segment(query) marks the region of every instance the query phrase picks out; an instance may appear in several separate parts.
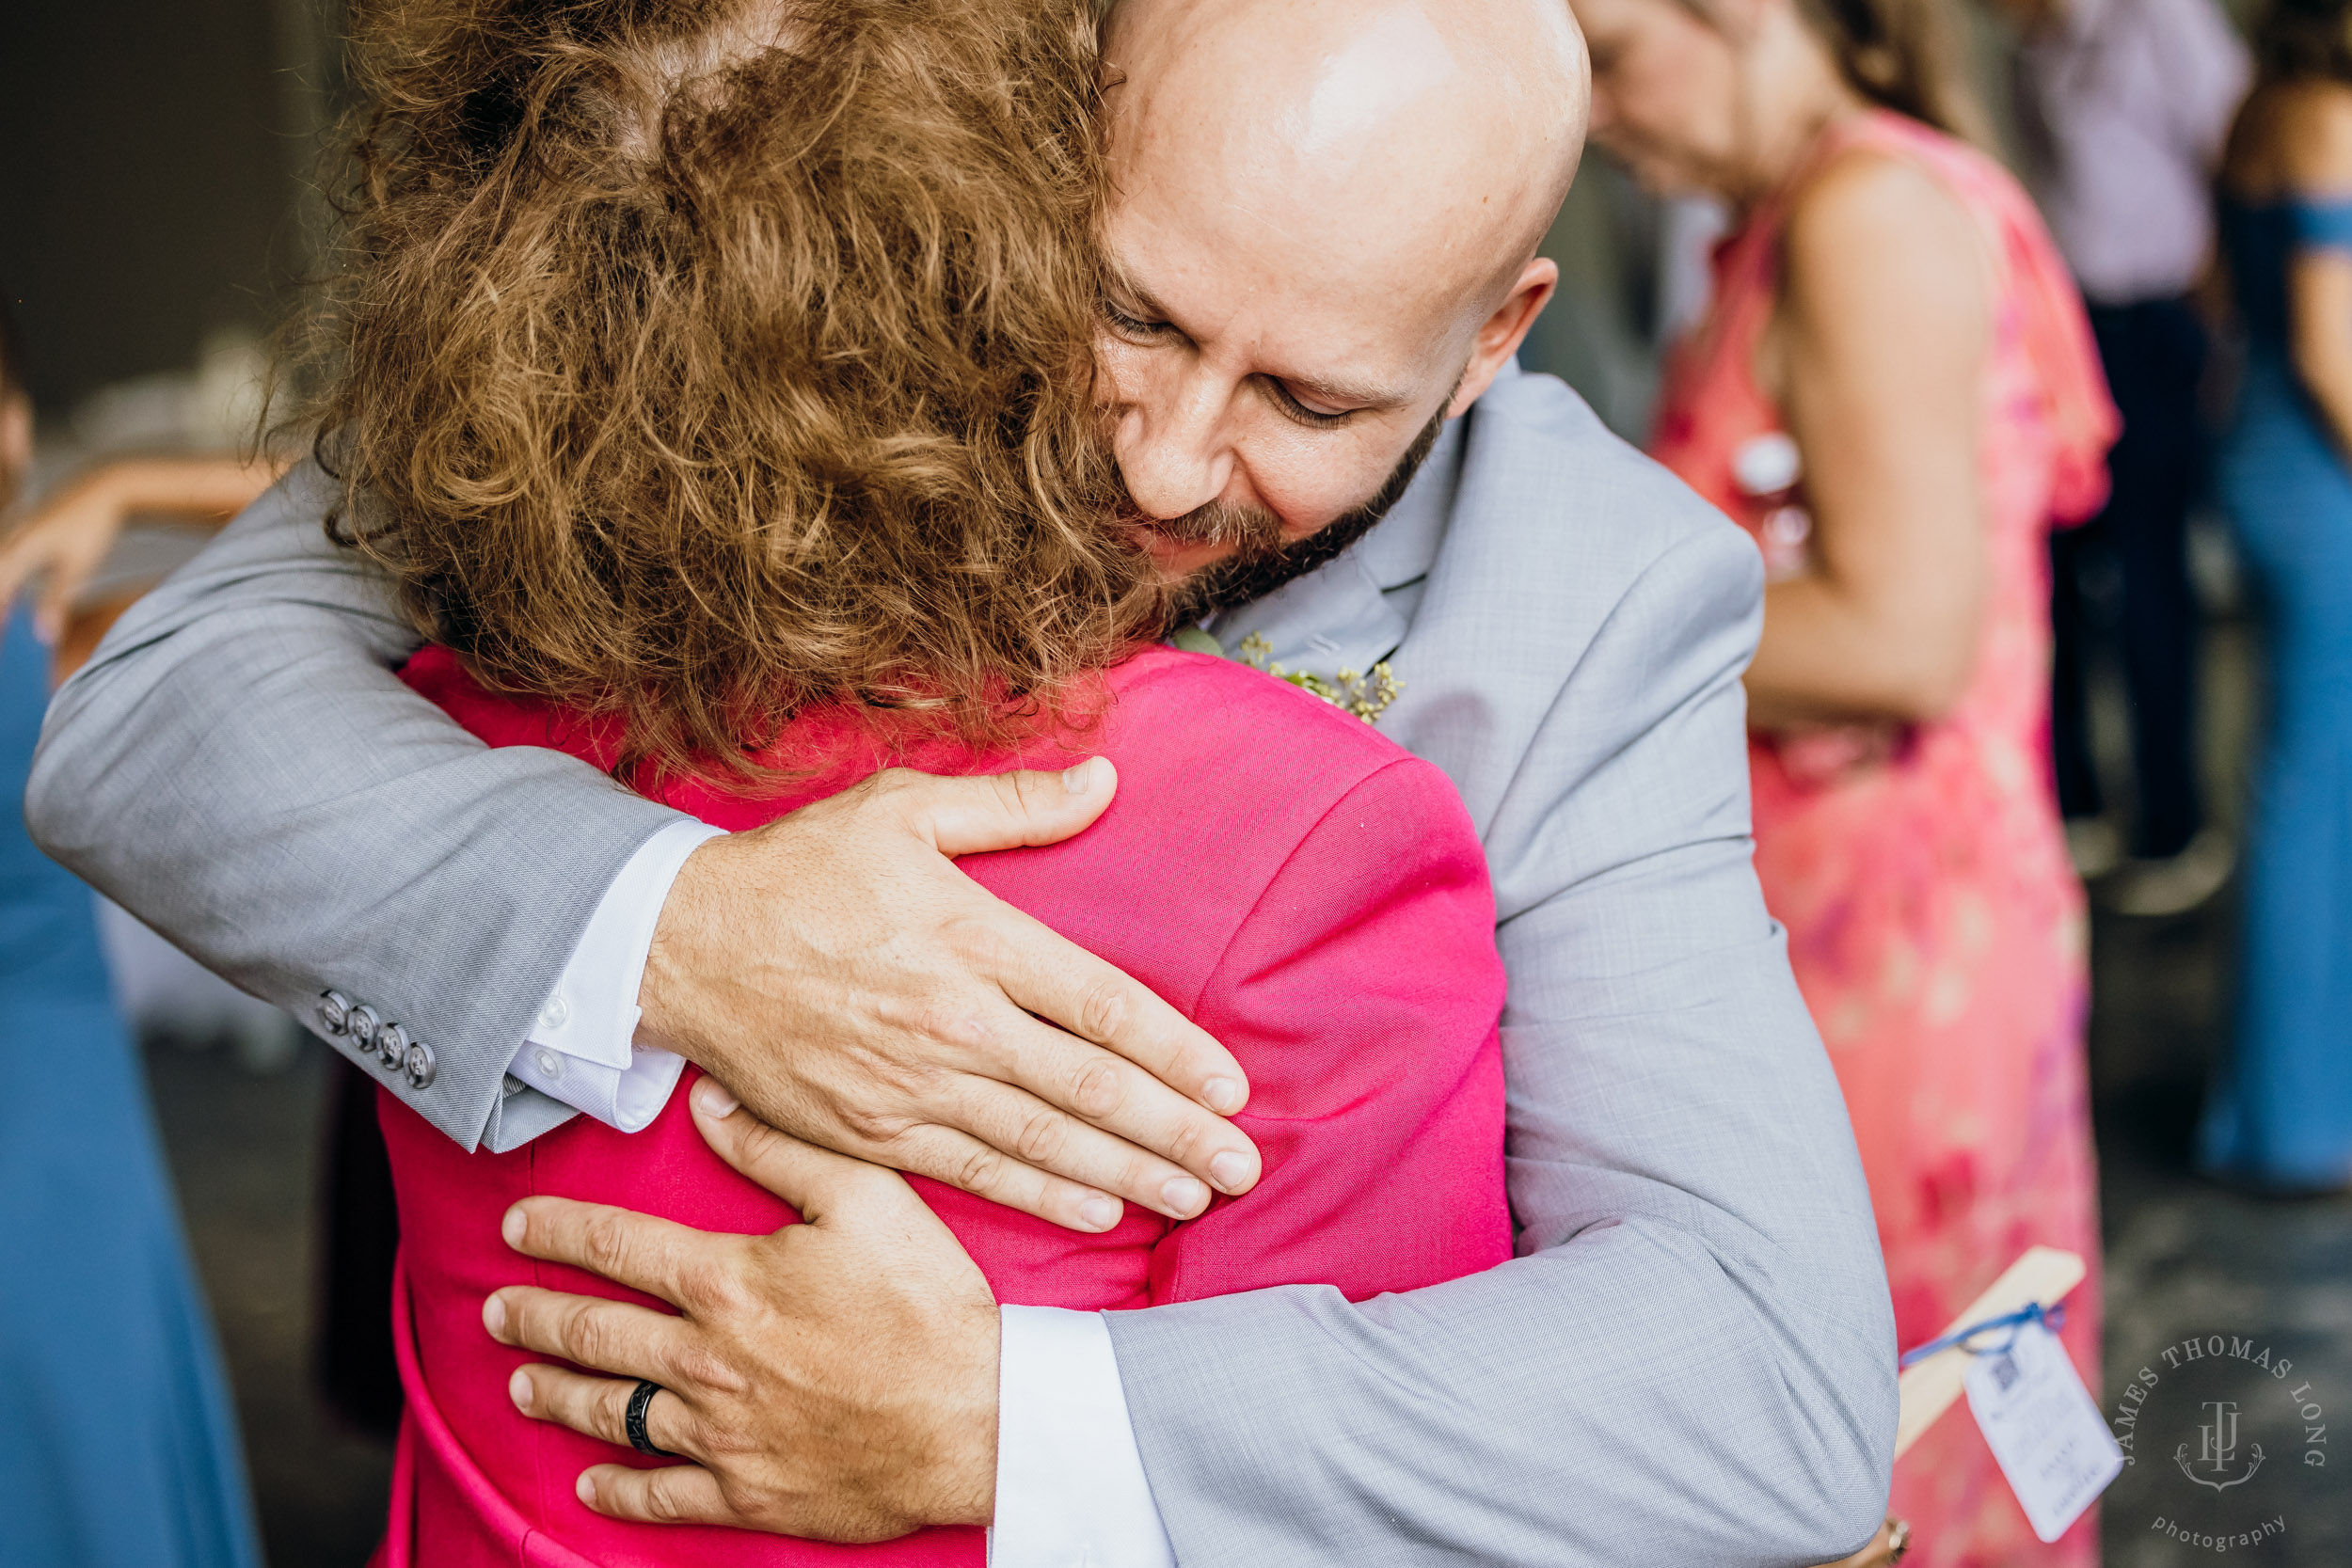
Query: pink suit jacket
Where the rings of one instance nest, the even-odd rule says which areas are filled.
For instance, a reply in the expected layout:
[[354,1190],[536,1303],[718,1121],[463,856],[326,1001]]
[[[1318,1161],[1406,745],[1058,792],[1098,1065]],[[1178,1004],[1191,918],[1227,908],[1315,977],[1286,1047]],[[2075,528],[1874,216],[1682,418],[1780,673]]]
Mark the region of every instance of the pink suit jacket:
[[[1498,1023],[1504,989],[1485,860],[1468,816],[1447,778],[1356,719],[1261,673],[1215,658],[1153,647],[1108,673],[1102,724],[1078,742],[1119,767],[1117,800],[1092,828],[1063,844],[965,858],[961,866],[980,884],[1146,983],[1232,1050],[1252,1080],[1243,1125],[1265,1157],[1259,1187],[1179,1225],[1133,1208],[1111,1232],[1081,1236],[916,1177],[911,1184],[955,1233],[1005,1303],[1113,1310],[1281,1285],[1327,1285],[1357,1300],[1482,1271],[1510,1256]],[[644,1302],[602,1279],[513,1254],[499,1239],[500,1215],[534,1192],[615,1204],[710,1230],[761,1233],[796,1221],[790,1209],[711,1155],[685,1111],[690,1074],[652,1127],[628,1136],[582,1116],[507,1155],[466,1151],[389,1094],[380,1099],[403,1232],[395,1331],[406,1398],[384,1564],[466,1568],[480,1564],[982,1564],[982,1532],[941,1528],[876,1545],[838,1546],[716,1528],[637,1526],[600,1518],[576,1501],[575,1477],[597,1462],[653,1463],[515,1412],[506,1380],[528,1357],[492,1342],[480,1323],[484,1296],[513,1282]],[[797,720],[774,754],[818,770],[752,798],[688,782],[657,792],[667,803],[727,830],[747,829],[847,786],[891,760],[940,773],[1067,765],[1069,744],[1047,738],[990,757],[939,741],[887,754],[877,736],[835,712]],[[545,745],[610,764],[597,734],[545,705],[485,691],[437,647],[414,658],[405,677],[490,745]]]

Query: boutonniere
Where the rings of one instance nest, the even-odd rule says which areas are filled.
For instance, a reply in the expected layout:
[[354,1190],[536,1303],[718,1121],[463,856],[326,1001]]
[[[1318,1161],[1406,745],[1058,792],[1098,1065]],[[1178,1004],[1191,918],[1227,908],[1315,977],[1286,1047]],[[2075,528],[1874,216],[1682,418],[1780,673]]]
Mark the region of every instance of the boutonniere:
[[1270,659],[1272,646],[1263,635],[1254,631],[1245,636],[1232,656],[1215,637],[1198,626],[1180,629],[1170,640],[1179,648],[1230,658],[1284,681],[1375,726],[1403,688],[1387,660],[1375,663],[1368,673],[1343,668],[1328,678],[1305,670],[1295,671]]

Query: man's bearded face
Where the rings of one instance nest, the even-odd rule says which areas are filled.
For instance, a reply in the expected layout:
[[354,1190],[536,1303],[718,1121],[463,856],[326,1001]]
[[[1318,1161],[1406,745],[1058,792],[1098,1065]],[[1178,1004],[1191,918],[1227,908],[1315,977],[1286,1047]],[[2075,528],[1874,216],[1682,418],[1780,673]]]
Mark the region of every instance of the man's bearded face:
[[1264,508],[1214,502],[1172,520],[1155,521],[1135,516],[1129,520],[1180,545],[1234,546],[1234,552],[1195,571],[1175,588],[1171,626],[1192,625],[1216,612],[1256,600],[1332,560],[1380,522],[1401,499],[1442,432],[1450,396],[1410,444],[1401,459],[1372,498],[1314,532],[1286,542],[1279,518]]

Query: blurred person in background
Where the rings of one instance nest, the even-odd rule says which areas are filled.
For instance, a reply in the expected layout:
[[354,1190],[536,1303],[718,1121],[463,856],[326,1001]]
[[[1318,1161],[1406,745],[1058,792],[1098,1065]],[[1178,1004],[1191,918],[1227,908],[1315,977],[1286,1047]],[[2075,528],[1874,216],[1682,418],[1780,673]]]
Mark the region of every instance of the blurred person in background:
[[2265,616],[2270,674],[2268,724],[2255,779],[2234,1039],[2201,1131],[2201,1158],[2209,1170],[2272,1188],[2338,1189],[2352,1181],[2352,7],[2344,0],[2279,0],[2257,34],[2260,78],[2232,134],[2220,184],[2223,259],[2247,346],[2238,409],[2220,453],[2217,479]]
[[[259,1553],[229,1391],[180,1225],[138,1064],[109,991],[89,889],[36,849],[23,825],[21,802],[50,685],[53,640],[63,631],[73,562],[108,531],[70,507],[39,515],[0,557],[11,592],[37,558],[54,573],[41,615],[14,609],[0,645],[0,784],[9,802],[0,821],[0,1059],[9,1090],[0,1098],[0,1388],[11,1415],[0,1432],[0,1461],[11,1481],[0,1516],[0,1560],[14,1568],[258,1568]],[[13,327],[0,318],[0,506],[11,499],[31,459],[32,414]]]
[[[1594,59],[1593,136],[1657,191],[1712,193],[1734,212],[1733,232],[1716,250],[1714,300],[1667,366],[1653,453],[1757,537],[1770,577],[1760,647],[1747,675],[1756,856],[1768,907],[1788,927],[1791,960],[1844,1088],[1873,1197],[1902,1345],[1929,1340],[2031,1244],[2079,1252],[2095,1272],[2072,1301],[2063,1338],[2087,1382],[2098,1376],[2098,1227],[2086,1088],[2084,914],[2048,780],[2047,531],[2098,507],[2114,419],[2077,295],[2028,198],[2005,172],[1963,139],[1977,114],[1950,70],[1942,17],[1924,0],[1575,0]],[[1896,1471],[1892,1500],[1925,1564],[2094,1563],[2097,1526],[2085,1517],[2050,1546],[2039,1544],[1973,1423],[1950,1420],[1931,1429]]]
[[2016,103],[2036,196],[2083,294],[2123,429],[2108,458],[2113,483],[2106,506],[2089,525],[2052,535],[2054,640],[2053,747],[2059,800],[2079,870],[2095,877],[2115,866],[2119,850],[2089,742],[2086,682],[2091,642],[2106,640],[2084,578],[2106,571],[2121,589],[2112,630],[2129,699],[2136,804],[2124,871],[2101,892],[2124,913],[2170,914],[2201,904],[2225,880],[2234,860],[2226,835],[2206,822],[2197,775],[2196,722],[2201,622],[2188,570],[2186,523],[2206,456],[2199,404],[2207,354],[2206,335],[2190,294],[2213,253],[2212,176],[2249,75],[2247,50],[2212,0],[2001,0],[2025,35],[2016,58]]
[[86,593],[127,527],[136,518],[221,528],[277,482],[287,464],[264,456],[124,456],[94,465],[43,498],[0,542],[0,603],[13,604],[20,594],[38,581],[29,608],[34,634],[56,652],[57,680],[71,673],[135,593],[85,605]]

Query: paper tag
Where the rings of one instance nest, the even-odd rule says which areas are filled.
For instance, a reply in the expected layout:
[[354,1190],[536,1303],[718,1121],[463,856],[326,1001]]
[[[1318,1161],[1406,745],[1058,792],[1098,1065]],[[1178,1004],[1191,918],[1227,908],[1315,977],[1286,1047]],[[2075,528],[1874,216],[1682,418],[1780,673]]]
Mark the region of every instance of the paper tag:
[[2007,1351],[1975,1355],[1963,1380],[1970,1406],[1987,1442],[2041,1541],[2054,1543],[2122,1471],[2122,1454],[2060,1342],[2040,1322],[2023,1324]]

